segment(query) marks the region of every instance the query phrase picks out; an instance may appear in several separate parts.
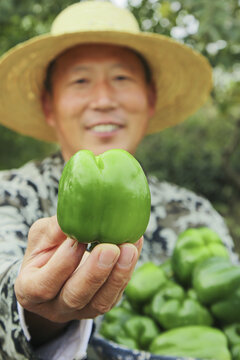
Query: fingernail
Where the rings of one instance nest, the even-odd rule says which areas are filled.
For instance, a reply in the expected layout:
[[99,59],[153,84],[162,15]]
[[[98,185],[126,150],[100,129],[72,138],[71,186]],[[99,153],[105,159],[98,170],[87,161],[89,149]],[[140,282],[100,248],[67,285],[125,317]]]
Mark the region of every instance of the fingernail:
[[118,265],[122,267],[129,267],[131,264],[133,260],[135,253],[136,255],[136,251],[137,251],[135,246],[130,244],[129,245],[125,244],[125,245],[121,247],[121,251],[120,256],[118,260]]
[[143,243],[143,238],[142,237],[134,244],[137,249],[139,250],[141,247]]
[[110,248],[110,246],[106,249],[101,249],[98,259],[98,262],[100,266],[105,267],[109,267],[113,265],[116,261],[116,260],[119,255],[119,249],[114,245],[112,246]]
[[78,246],[78,242],[79,241],[75,240],[72,246],[72,247],[74,251],[77,250]]
[[70,238],[68,238],[65,240],[68,246],[69,243],[69,246],[74,250],[72,251],[76,251],[78,247],[78,243],[79,244],[77,240]]

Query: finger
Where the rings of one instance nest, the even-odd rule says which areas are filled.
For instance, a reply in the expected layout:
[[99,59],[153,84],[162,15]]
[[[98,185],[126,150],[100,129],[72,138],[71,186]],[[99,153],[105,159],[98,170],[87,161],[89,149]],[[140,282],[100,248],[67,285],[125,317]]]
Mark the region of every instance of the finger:
[[[134,244],[136,247],[138,251],[138,260],[141,253],[143,245],[144,239],[143,235],[139,240],[135,243]],[[115,302],[114,306],[119,302],[125,290],[126,285],[125,287],[124,285],[124,288],[120,292]],[[132,272],[134,271],[136,263],[134,264],[134,268]],[[132,273],[131,274],[132,276]]]
[[95,316],[104,313],[108,311],[116,304],[129,281],[134,270],[138,257],[138,253],[137,248],[132,244],[128,243],[119,246],[121,252],[118,260],[114,268],[106,281],[93,298],[90,303],[88,307],[90,312]]
[[[138,260],[142,250],[144,239],[143,235],[136,243],[133,244],[136,246],[138,252],[138,256],[137,259]],[[120,292],[116,300],[116,304],[115,302],[116,305],[120,300],[124,292],[126,286],[124,286],[124,288]],[[130,275],[132,276],[132,274],[135,268],[136,264],[136,263],[135,261],[134,268]]]
[[[20,274],[20,286],[21,284],[20,292],[23,298],[26,298],[28,302],[34,304],[46,302],[56,297],[56,296],[60,291],[66,281],[72,274],[78,266],[81,259],[85,251],[86,245],[82,244],[77,244],[74,240],[67,238],[58,248],[46,265],[41,268],[32,268],[30,272],[28,267],[25,267]],[[24,307],[27,307],[26,303]]]
[[63,243],[57,250],[48,262],[42,269],[42,276],[46,279],[49,284],[56,288],[55,295],[56,295],[62,286],[70,276],[72,276],[74,271],[76,270],[84,255],[86,248],[87,244],[78,243],[77,241],[70,238],[67,238]]
[[55,247],[59,245],[65,240],[67,236],[63,233],[57,221],[56,215],[51,217],[43,218],[38,220],[31,226],[28,237],[28,241],[27,254],[31,254],[31,256],[34,256],[42,251],[51,250]]
[[115,303],[114,306],[118,304],[120,301],[122,297],[125,290],[125,287],[119,294],[118,298],[117,298]]
[[118,246],[111,244],[100,244],[95,247],[82,265],[80,265],[78,269],[66,283],[63,288],[59,297],[59,301],[62,305],[64,311],[73,311],[73,309],[78,310],[86,306],[99,289],[105,282],[110,274],[120,255],[120,250]]
[[[83,297],[81,301],[83,301],[85,305],[84,306],[80,305],[82,309],[78,311],[81,297],[81,294],[76,293],[73,285],[67,297],[70,301],[63,299],[63,291],[67,291],[66,283],[58,298],[45,304],[44,308],[38,306],[38,312],[42,314],[42,316],[46,316],[56,322],[62,322],[69,321],[74,319],[93,318],[113,307],[120,299],[128,281],[127,276],[121,289],[118,279],[112,281],[117,283],[117,289],[109,302],[108,296],[106,301],[108,305],[106,306],[101,294],[101,285],[98,284],[98,288],[100,285],[100,290],[97,290],[96,305],[92,306],[91,301],[89,302],[88,297],[93,295],[90,293],[87,298]],[[93,253],[103,247],[106,252],[108,245],[98,245],[98,246],[90,253],[85,252],[80,264],[77,269],[78,272],[82,264],[90,257],[92,257],[90,266],[95,263],[96,265],[96,254]],[[118,248],[122,251],[120,263],[120,267],[126,263],[126,257],[122,248],[126,250],[124,245],[122,245]],[[134,255],[133,265],[129,272],[127,269],[128,275],[130,277],[138,257],[138,252],[133,249]],[[109,280],[109,275],[105,282],[102,278],[103,288]],[[109,264],[110,262],[109,253],[106,253],[106,259]],[[68,286],[72,284],[69,279],[67,282]],[[85,284],[86,279],[83,275],[82,278]],[[79,283],[76,290],[81,289]],[[139,245],[142,246],[142,240],[140,239]],[[126,244],[127,249],[128,246],[133,247],[131,244]],[[88,288],[93,289],[92,285],[88,286]],[[110,284],[111,292],[112,290],[112,284]],[[108,294],[108,287],[106,290],[106,294]],[[136,250],[138,247],[134,243]],[[83,293],[86,289],[82,288]],[[76,276],[75,272],[72,276]],[[119,265],[115,265],[114,270],[115,268]],[[129,257],[128,253],[127,257]],[[103,297],[104,299],[104,292]]]

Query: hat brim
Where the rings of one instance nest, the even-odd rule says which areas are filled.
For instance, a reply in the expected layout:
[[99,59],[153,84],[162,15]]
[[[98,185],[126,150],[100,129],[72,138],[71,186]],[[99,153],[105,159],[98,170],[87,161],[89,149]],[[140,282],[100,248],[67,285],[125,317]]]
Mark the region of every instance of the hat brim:
[[137,51],[145,58],[151,69],[157,92],[156,112],[149,122],[148,134],[156,132],[180,123],[202,106],[206,100],[212,87],[212,71],[207,59],[189,47],[165,36],[151,33],[130,33],[114,31],[90,31],[86,32],[78,32],[69,34],[55,35],[48,34],[39,36],[18,45],[4,55],[0,61],[0,87],[1,91],[0,104],[0,123],[22,134],[42,140],[53,142],[57,141],[55,133],[45,120],[40,101],[47,67],[51,61],[64,51],[79,44],[94,43],[100,43],[111,44],[128,47]]

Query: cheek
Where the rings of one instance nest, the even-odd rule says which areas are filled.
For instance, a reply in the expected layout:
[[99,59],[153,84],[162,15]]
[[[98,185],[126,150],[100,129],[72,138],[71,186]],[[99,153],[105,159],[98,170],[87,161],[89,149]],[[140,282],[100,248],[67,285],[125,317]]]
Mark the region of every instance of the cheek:
[[73,137],[78,133],[79,129],[79,121],[77,115],[77,108],[74,100],[70,97],[60,97],[56,103],[55,104],[55,109],[56,129],[59,135],[63,138],[68,138],[69,136]]
[[74,97],[68,96],[63,96],[65,97],[60,97],[58,103],[58,109],[57,109],[59,113],[66,116],[66,115],[70,115],[76,111],[77,107],[77,103]]
[[126,93],[122,94],[122,100],[124,104],[126,109],[130,112],[137,115],[141,113],[145,113],[147,111],[148,107],[147,94],[143,91],[138,90],[134,90],[130,92],[124,92]]
[[129,110],[132,113],[131,120],[130,124],[133,136],[135,139],[137,143],[139,143],[145,134],[147,129],[149,118],[149,105],[147,96],[146,92],[142,91],[136,91],[132,96],[132,100],[130,105]]
[[144,92],[137,91],[133,94],[132,94],[126,98],[125,107],[126,112],[128,116],[128,134],[130,142],[131,150],[130,152],[133,153],[135,152],[138,145],[142,139],[145,135],[147,130],[149,119],[149,108],[147,98]]
[[83,96],[81,96],[75,92],[68,89],[68,90],[61,91],[61,87],[58,92],[57,90],[54,97],[54,101],[56,110],[61,117],[74,115],[75,113],[80,112],[84,107],[84,103],[85,101]]

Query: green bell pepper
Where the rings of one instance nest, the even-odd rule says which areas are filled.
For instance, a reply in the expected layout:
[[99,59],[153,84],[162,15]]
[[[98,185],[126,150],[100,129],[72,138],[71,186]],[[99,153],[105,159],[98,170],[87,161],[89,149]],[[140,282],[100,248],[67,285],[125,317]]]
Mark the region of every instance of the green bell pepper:
[[137,342],[137,341],[133,340],[135,339],[130,338],[126,335],[117,335],[115,341],[118,344],[124,346],[133,350],[139,350],[139,346]]
[[126,296],[123,295],[121,299],[121,301],[119,305],[120,307],[125,309],[130,310],[133,312],[134,312],[134,310],[131,303],[130,302],[126,297]]
[[173,281],[168,281],[163,284],[159,290],[158,290],[150,301],[144,305],[143,310],[143,311],[146,315],[150,316],[155,319],[158,323],[162,325],[159,320],[159,314],[163,305],[170,300],[182,301],[183,300],[185,296],[184,289],[178,284]]
[[187,297],[195,300],[198,300],[197,294],[195,290],[192,288],[191,288],[187,290]]
[[126,335],[124,330],[123,329],[123,324],[130,318],[135,314],[130,310],[119,306],[117,306],[113,308],[110,311],[105,314],[99,330],[99,333],[104,337],[110,340],[118,342],[117,340],[117,336],[120,336],[124,338]]
[[127,309],[121,306],[116,306],[111,309],[111,310],[106,313],[105,312],[104,319],[109,323],[118,322],[123,323],[128,319],[134,314],[132,310],[131,309]]
[[234,292],[229,294],[227,297],[212,304],[211,308],[210,308],[213,315],[221,324],[230,324],[236,322],[240,322],[240,287],[239,286]]
[[119,344],[129,347],[133,349],[138,349],[147,350],[150,343],[159,333],[159,329],[154,320],[148,317],[135,314],[131,311],[120,306],[116,306],[107,313],[105,314],[99,330],[99,332],[103,337],[113,341]]
[[164,272],[167,278],[169,279],[173,279],[174,277],[174,275],[172,263],[172,259],[170,258],[166,260],[161,264],[159,266]]
[[204,304],[211,305],[224,299],[235,291],[240,285],[240,266],[234,265],[231,263],[230,259],[216,256],[207,259],[198,264],[195,268],[193,276],[193,286],[197,294],[199,301]]
[[123,325],[124,330],[127,336],[135,341],[137,344],[138,349],[143,350],[148,350],[150,344],[153,340],[155,338],[159,335],[160,331],[154,320],[147,316],[135,315],[128,319]]
[[231,351],[232,359],[233,360],[240,360],[240,344],[237,344],[233,346],[230,351]]
[[223,328],[225,335],[226,335],[230,346],[232,346],[240,344],[240,323],[233,323],[233,324],[226,326]]
[[179,285],[169,280],[164,287],[157,292],[154,296],[150,304],[145,307],[144,310],[147,314],[151,316],[166,330],[174,328],[179,327],[190,325],[205,325],[209,326],[212,325],[213,321],[212,317],[209,311],[204,307],[195,299],[188,297],[188,293],[185,293],[184,289]]
[[202,228],[191,228],[186,230],[180,234],[178,238],[173,252],[172,261],[173,270],[178,281],[184,285],[190,285],[192,277],[193,270],[196,265],[203,260],[214,255],[218,256],[229,257],[229,255],[219,236],[212,230],[203,226]]
[[135,242],[142,236],[145,231],[149,221],[151,201],[149,188],[146,177],[139,163],[132,155],[125,151],[120,149],[114,149],[105,152],[98,156],[94,156],[93,152],[86,150],[81,150],[71,157],[65,166],[59,183],[59,187],[57,211],[57,217],[59,225],[64,233],[82,243],[101,242],[120,244],[124,242]]
[[231,360],[231,356],[227,346],[227,339],[223,332],[218,329],[206,326],[186,326],[170,330],[169,330],[161,334],[154,339],[149,348],[152,354],[174,356],[178,357],[181,356],[212,360]]
[[125,291],[126,296],[133,305],[149,301],[158,290],[160,288],[167,282],[167,278],[163,270],[163,269],[151,262],[147,262],[142,265],[134,271],[133,275],[126,288]]
[[232,360],[240,360],[240,323],[234,323],[223,328],[224,332],[227,337],[230,348],[230,349],[232,356]]
[[108,322],[104,320],[101,324],[101,326],[99,330],[99,334],[100,334],[105,338],[109,340],[111,340],[115,342],[119,342],[117,340],[117,336],[121,336],[124,337],[126,336],[121,323],[117,321],[115,322]]

